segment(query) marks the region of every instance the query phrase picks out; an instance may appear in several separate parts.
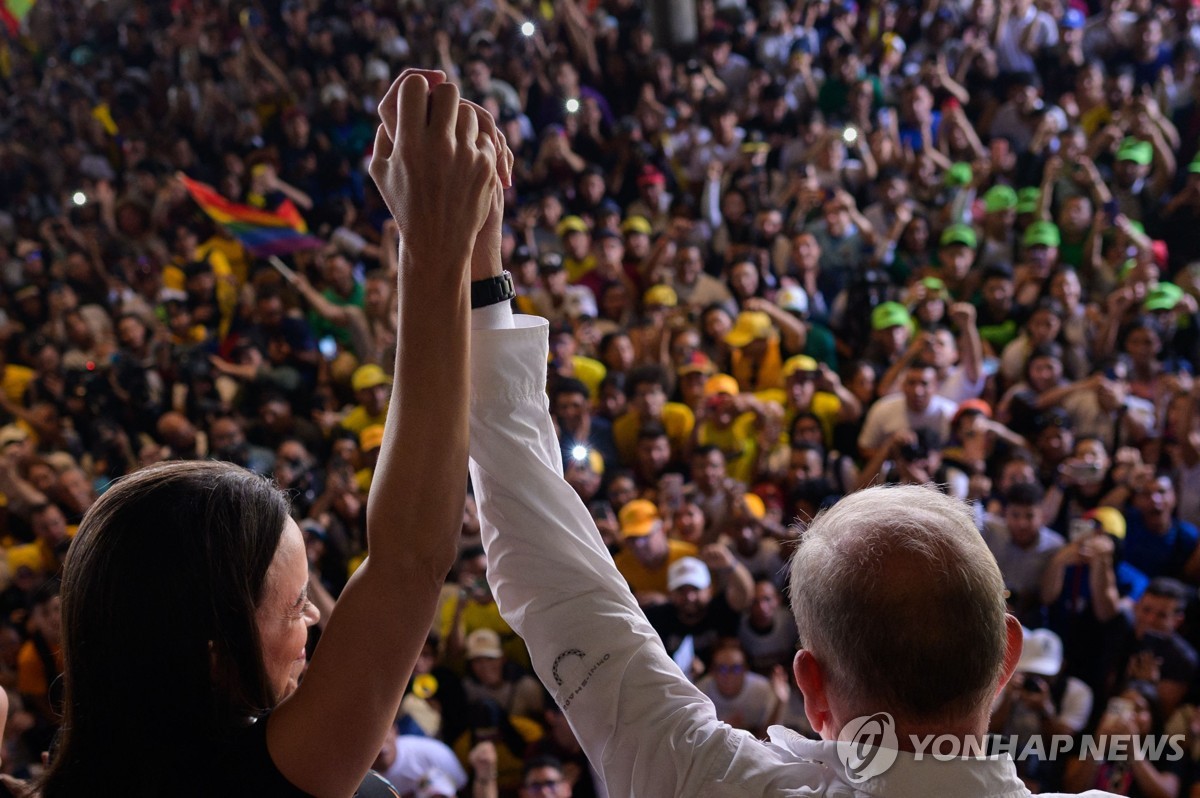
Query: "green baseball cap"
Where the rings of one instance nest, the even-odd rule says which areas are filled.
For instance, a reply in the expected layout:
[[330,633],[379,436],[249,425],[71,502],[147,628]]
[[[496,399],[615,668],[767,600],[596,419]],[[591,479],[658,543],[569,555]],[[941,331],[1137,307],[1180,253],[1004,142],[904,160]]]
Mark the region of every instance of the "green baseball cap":
[[1148,142],[1139,140],[1133,137],[1127,137],[1121,142],[1116,155],[1116,161],[1131,161],[1140,165],[1149,165],[1153,158],[1153,146]]
[[1049,247],[1058,247],[1061,243],[1061,237],[1058,227],[1053,223],[1046,221],[1036,221],[1026,229],[1023,238],[1023,246],[1028,247],[1041,245]]
[[1039,187],[1026,187],[1021,189],[1017,193],[1017,202],[1016,209],[1019,214],[1036,212],[1040,206],[1041,193]]
[[957,223],[949,226],[944,230],[939,240],[940,246],[945,247],[955,245],[963,245],[973,249],[977,246],[977,237],[975,232],[970,226],[961,223]]
[[871,317],[872,329],[877,331],[897,326],[909,326],[911,322],[911,317],[906,307],[898,302],[884,302],[873,309]]
[[943,280],[936,277],[926,277],[920,280],[920,284],[926,288],[928,297],[933,298],[940,298],[944,299],[949,297],[949,292]]
[[985,212],[991,213],[1015,209],[1018,203],[1018,195],[1012,187],[1000,184],[992,187],[983,195]]
[[946,173],[944,177],[944,182],[947,187],[963,187],[969,185],[973,179],[973,172],[969,163],[965,162],[955,162]]
[[1183,297],[1184,293],[1180,287],[1170,282],[1161,282],[1148,292],[1143,304],[1144,311],[1164,311],[1173,309]]

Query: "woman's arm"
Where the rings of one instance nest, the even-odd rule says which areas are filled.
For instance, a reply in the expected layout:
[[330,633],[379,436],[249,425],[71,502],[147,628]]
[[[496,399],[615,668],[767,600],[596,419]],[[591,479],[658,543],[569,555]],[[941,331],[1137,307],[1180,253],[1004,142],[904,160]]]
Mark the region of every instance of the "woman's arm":
[[[267,730],[267,747],[280,772],[297,787],[317,796],[350,796],[375,758],[391,724],[432,619],[444,577],[454,561],[466,486],[463,474],[467,458],[467,403],[446,399],[466,395],[468,380],[468,272],[477,235],[495,239],[498,254],[499,216],[495,214],[496,196],[501,194],[495,161],[498,139],[490,116],[460,102],[458,91],[441,73],[408,71],[395,82],[380,106],[383,123],[377,132],[370,172],[400,228],[398,337],[408,345],[398,347],[395,364],[396,382],[366,515],[370,555],[347,584],[332,613],[302,685],[272,713]],[[502,173],[508,182],[507,156]]]

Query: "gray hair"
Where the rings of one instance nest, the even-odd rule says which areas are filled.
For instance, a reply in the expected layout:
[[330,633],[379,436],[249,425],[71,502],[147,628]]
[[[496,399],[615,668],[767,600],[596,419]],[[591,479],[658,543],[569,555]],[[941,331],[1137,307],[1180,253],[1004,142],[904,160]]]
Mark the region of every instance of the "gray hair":
[[790,562],[791,601],[802,645],[818,659],[829,690],[864,712],[885,710],[911,722],[933,723],[968,718],[990,702],[1000,677],[1006,644],[1004,584],[999,568],[982,539],[965,504],[929,486],[878,486],[852,493],[818,515],[808,527]]

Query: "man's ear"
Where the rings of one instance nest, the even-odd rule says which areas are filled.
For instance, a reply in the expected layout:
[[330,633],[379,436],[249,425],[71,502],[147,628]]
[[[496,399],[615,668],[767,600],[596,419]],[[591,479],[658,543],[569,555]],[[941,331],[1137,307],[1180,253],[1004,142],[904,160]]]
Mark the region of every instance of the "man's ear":
[[831,730],[831,718],[826,691],[825,678],[819,663],[811,652],[805,649],[800,649],[793,660],[793,671],[796,683],[803,695],[805,714],[814,731],[820,736],[825,737],[825,730]]
[[1023,649],[1024,632],[1020,623],[1012,614],[1006,614],[1005,618],[1006,624],[1006,646],[1003,663],[1003,668],[1001,678],[996,690],[997,697],[1008,683],[1016,669]]

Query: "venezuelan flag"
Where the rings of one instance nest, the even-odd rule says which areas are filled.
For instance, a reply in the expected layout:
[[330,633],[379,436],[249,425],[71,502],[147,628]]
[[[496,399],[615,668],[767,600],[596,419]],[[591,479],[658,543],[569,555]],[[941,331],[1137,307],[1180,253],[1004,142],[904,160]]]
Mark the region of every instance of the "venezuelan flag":
[[211,219],[218,223],[245,246],[252,256],[264,258],[273,255],[285,255],[298,251],[323,247],[324,241],[308,234],[307,225],[291,201],[286,199],[276,211],[268,211],[229,201],[210,186],[180,175],[181,180],[194,200]]
[[0,20],[14,37],[18,35],[21,24],[37,0],[0,0]]

